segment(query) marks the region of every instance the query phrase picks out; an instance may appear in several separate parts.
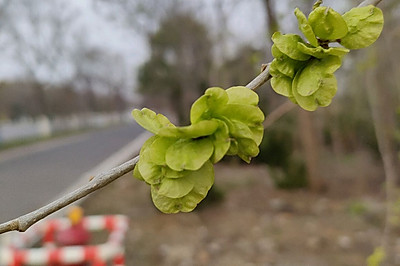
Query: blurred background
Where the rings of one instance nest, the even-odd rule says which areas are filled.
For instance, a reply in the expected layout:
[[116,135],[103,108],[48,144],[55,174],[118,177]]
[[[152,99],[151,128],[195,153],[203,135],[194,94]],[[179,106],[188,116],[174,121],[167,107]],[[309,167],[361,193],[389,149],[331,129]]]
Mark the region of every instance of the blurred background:
[[[65,191],[84,174],[131,143],[143,132],[130,116],[131,109],[145,106],[165,114],[178,124],[188,124],[190,106],[209,86],[227,87],[245,85],[259,73],[262,64],[272,61],[270,51],[272,33],[278,30],[284,33],[299,32],[293,10],[298,6],[306,15],[311,11],[313,0],[222,0],[218,1],[92,0],[71,1],[61,0],[0,0],[0,223],[41,206]],[[258,89],[262,108],[267,117],[272,113],[275,119],[267,125],[259,156],[249,166],[234,158],[228,158],[216,166],[216,184],[200,207],[191,214],[167,215],[159,213],[152,205],[147,186],[129,177],[122,178],[83,202],[87,214],[123,213],[131,218],[127,241],[127,265],[363,265],[376,248],[390,240],[393,248],[400,248],[397,238],[400,210],[395,204],[389,214],[385,211],[387,194],[393,202],[398,201],[399,166],[400,64],[400,1],[385,0],[378,6],[384,11],[385,25],[381,38],[371,47],[350,53],[337,73],[338,92],[331,105],[312,113],[303,111],[272,91],[269,84]],[[361,1],[331,1],[323,1],[342,14]],[[383,234],[385,228],[391,232],[391,239]],[[387,216],[392,218],[388,229]]]

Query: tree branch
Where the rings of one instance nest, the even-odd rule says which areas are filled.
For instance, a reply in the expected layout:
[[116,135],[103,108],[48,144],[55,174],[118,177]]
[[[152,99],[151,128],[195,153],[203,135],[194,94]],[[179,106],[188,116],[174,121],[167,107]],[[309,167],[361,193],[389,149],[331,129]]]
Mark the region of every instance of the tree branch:
[[292,110],[297,105],[290,101],[286,101],[286,102],[282,104],[275,109],[270,113],[268,115],[265,120],[263,124],[264,128],[265,129],[272,125],[275,122],[281,117],[285,114]]
[[139,159],[139,156],[136,157],[114,168],[103,173],[101,173],[96,176],[88,183],[82,187],[64,196],[57,200],[50,203],[49,204],[34,211],[2,224],[0,224],[0,234],[5,232],[12,231],[18,231],[23,232],[27,230],[30,226],[49,215],[74,202],[101,188],[102,188],[118,178],[131,171],[132,171]]
[[362,7],[370,5],[374,5],[375,6],[379,4],[382,0],[366,0],[364,1],[358,5],[358,7]]
[[255,90],[261,86],[265,83],[270,79],[272,78],[272,77],[269,72],[270,66],[270,62],[261,73],[249,83],[245,86],[248,88],[252,90]]

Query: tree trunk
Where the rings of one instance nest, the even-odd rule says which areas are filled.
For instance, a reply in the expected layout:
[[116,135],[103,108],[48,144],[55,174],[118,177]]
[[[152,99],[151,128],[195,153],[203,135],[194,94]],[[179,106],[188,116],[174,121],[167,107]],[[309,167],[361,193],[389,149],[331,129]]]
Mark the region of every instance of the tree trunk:
[[182,86],[175,86],[172,90],[171,97],[169,101],[172,105],[172,107],[176,115],[178,124],[179,125],[181,126],[186,124],[187,123],[185,114],[185,110],[184,105],[185,105],[183,91],[181,87]]
[[35,82],[33,82],[33,91],[34,95],[33,96],[35,101],[37,105],[38,112],[40,115],[44,115],[48,116],[49,114],[49,110],[47,101],[44,89],[42,84]]
[[314,121],[314,113],[308,112],[309,111],[300,110],[298,113],[298,119],[299,123],[298,125],[300,133],[300,137],[302,145],[308,178],[309,185],[311,190],[316,193],[323,192],[326,187],[325,183],[321,176],[319,169],[319,140]]
[[389,88],[381,88],[377,81],[376,71],[370,70],[365,75],[366,78],[365,83],[367,90],[369,102],[372,114],[374,127],[379,149],[382,159],[384,168],[385,176],[386,204],[386,209],[385,226],[383,234],[382,245],[386,256],[385,265],[395,265],[395,257],[396,233],[399,228],[398,220],[399,215],[396,211],[395,203],[399,198],[399,192],[398,188],[399,180],[399,160],[397,157],[395,138],[395,132],[396,128],[395,121],[395,109],[392,102],[393,97]]
[[267,17],[267,21],[268,35],[271,36],[274,32],[278,31],[279,27],[278,21],[277,21],[274,8],[271,0],[264,0],[264,4]]

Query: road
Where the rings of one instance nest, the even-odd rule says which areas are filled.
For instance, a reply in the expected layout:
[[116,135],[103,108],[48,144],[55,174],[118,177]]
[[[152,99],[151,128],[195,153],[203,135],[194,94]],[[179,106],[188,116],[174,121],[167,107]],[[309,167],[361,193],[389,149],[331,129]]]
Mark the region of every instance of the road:
[[135,125],[121,126],[116,127],[53,140],[33,145],[6,151],[0,153],[0,223],[16,217],[31,211],[47,203],[79,179],[83,173],[93,168],[112,154],[116,152],[132,141],[143,131],[136,123]]

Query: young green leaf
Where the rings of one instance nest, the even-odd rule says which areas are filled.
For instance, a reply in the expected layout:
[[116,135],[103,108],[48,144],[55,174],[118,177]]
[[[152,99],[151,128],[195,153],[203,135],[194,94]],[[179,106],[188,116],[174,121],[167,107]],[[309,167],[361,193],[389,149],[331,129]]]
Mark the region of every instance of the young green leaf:
[[288,77],[287,76],[280,72],[277,68],[273,66],[272,69],[270,66],[269,72],[272,77],[277,77],[284,76]]
[[290,78],[293,78],[297,70],[303,65],[301,61],[297,61],[290,58],[286,56],[286,58],[282,57],[273,59],[270,66],[271,75],[276,77],[277,73],[280,73]]
[[317,47],[319,46],[318,40],[317,40],[312,28],[308,21],[307,17],[304,14],[299,8],[296,8],[294,13],[297,18],[299,27],[299,29],[310,43],[312,46]]
[[298,91],[299,90],[298,86],[302,73],[298,73],[295,78],[293,82],[293,91],[294,97],[297,103],[305,110],[312,111],[316,110],[319,105],[324,107],[330,104],[332,99],[335,95],[337,90],[337,84],[335,76],[332,74],[326,73],[324,77],[318,80],[318,89],[313,94],[306,96],[300,95]]
[[163,175],[162,166],[157,165],[141,157],[138,162],[137,166],[142,178],[143,178],[146,183],[151,184],[159,184],[164,176]]
[[319,106],[325,107],[329,105],[330,105],[331,102],[337,91],[337,81],[334,75],[330,74],[331,75],[327,75],[323,80],[323,83],[320,89],[316,92],[314,96]]
[[292,78],[287,77],[283,75],[279,76],[272,77],[271,81],[271,85],[274,91],[279,94],[284,96],[289,97],[293,95],[292,92]]
[[296,75],[293,81],[292,88],[293,95],[297,103],[301,107],[306,110],[311,111],[313,111],[317,109],[318,105],[315,100],[315,99],[312,95],[310,96],[303,96],[298,93],[297,85],[300,75],[301,77],[302,71],[299,71]]
[[171,179],[176,178],[180,178],[184,177],[184,171],[177,171],[173,170],[170,168],[166,166],[162,168],[163,172],[163,176],[166,178],[170,178]]
[[300,43],[298,45],[298,49],[302,52],[306,54],[308,54],[316,58],[321,59],[325,58],[329,56],[333,56],[342,57],[347,54],[350,50],[340,47],[330,47],[326,49],[320,46],[318,47],[310,47],[304,44]]
[[157,114],[153,111],[147,108],[143,108],[142,110],[134,109],[132,112],[132,114],[137,123],[147,130],[155,134],[157,134],[161,128],[171,128],[175,127],[166,117],[161,114]]
[[313,94],[321,88],[324,84],[324,80],[327,74],[332,74],[340,67],[341,61],[338,57],[329,56],[322,60],[315,59],[305,67],[297,77],[296,90],[301,96],[309,96]]
[[217,109],[222,105],[226,104],[228,101],[228,96],[225,90],[219,87],[211,87],[206,90],[204,95],[209,96],[209,105]]
[[217,129],[219,125],[217,121],[209,120],[203,120],[189,126],[169,128],[163,128],[159,130],[158,135],[165,137],[176,138],[197,138],[205,136],[208,136],[214,133]]
[[230,146],[230,139],[228,125],[227,127],[226,123],[220,120],[217,120],[219,124],[219,127],[211,137],[213,145],[214,145],[214,151],[211,157],[211,161],[212,163],[216,163],[222,159],[224,157],[228,150]]
[[221,88],[215,87],[207,89],[204,95],[194,102],[191,108],[190,115],[190,120],[192,124],[196,123],[202,120],[207,120],[213,118],[214,111],[215,113],[228,102],[228,96],[225,90]]
[[258,147],[261,143],[264,135],[264,127],[262,123],[258,124],[260,125],[254,125],[256,126],[249,127],[253,134],[253,135],[252,139],[254,140]]
[[315,67],[324,69],[326,73],[331,74],[335,73],[341,66],[342,62],[341,58],[337,56],[327,56],[320,60],[316,60],[311,63],[315,64]]
[[[161,170],[160,168],[155,165],[151,163],[148,165],[149,162],[148,153],[146,155],[146,152],[154,141],[159,137],[155,136],[152,136],[144,142],[143,146],[140,150],[140,156],[139,161],[136,165],[133,172],[134,177],[135,177],[140,180],[144,180],[148,184],[160,182]],[[146,177],[147,178],[143,177],[143,173],[140,170],[138,165],[142,164],[143,170]],[[153,174],[155,175],[157,180],[153,180]],[[147,182],[146,179],[149,179],[150,182]]]
[[141,148],[140,153],[142,153],[148,149],[152,144],[155,140],[156,141],[159,137],[155,135],[156,136],[152,136],[145,141]]
[[245,161],[245,162],[250,163],[252,157],[258,156],[259,150],[258,146],[253,139],[241,138],[243,139],[238,139],[238,156]]
[[157,190],[156,186],[151,186],[151,193],[152,199],[154,204],[161,212],[170,214],[171,213],[186,212],[190,212],[205,198],[200,194],[193,191],[193,190],[183,197],[181,198],[171,198],[161,195]]
[[295,34],[285,34],[283,35],[279,32],[275,32],[272,37],[272,40],[278,49],[280,51],[284,54],[291,58],[295,60],[304,61],[308,60],[311,57],[308,55],[303,53],[297,49],[297,45],[299,42],[304,43],[304,42],[300,36]]
[[135,168],[137,168],[135,176],[138,178],[142,178],[146,183],[151,184],[159,184],[163,176],[163,171],[161,166],[156,164],[152,162],[151,157],[151,152],[150,148],[154,142],[161,138],[156,135],[149,138],[143,145],[140,151],[140,157],[138,162]]
[[176,199],[167,197],[162,195],[158,193],[158,186],[151,186],[151,196],[154,204],[161,212],[165,213],[169,213],[188,212],[192,211],[203,198],[199,195],[193,192],[189,192],[189,194],[181,198]]
[[203,95],[194,102],[191,107],[190,114],[190,119],[191,123],[196,123],[203,120],[207,120],[211,118],[211,109],[208,102],[208,96]]
[[141,181],[145,181],[138,168],[138,164],[136,164],[133,171],[133,176],[136,178]]
[[180,178],[171,179],[167,178],[164,178],[159,186],[158,193],[163,196],[176,199],[176,198],[180,198],[186,195],[193,189],[194,185],[192,181],[188,178],[187,177],[184,177]]
[[166,158],[166,152],[169,147],[177,141],[178,140],[174,138],[158,137],[157,137],[148,148],[147,148],[144,156],[147,156],[149,161],[150,161],[155,164],[161,166],[166,165],[166,161],[165,156]]
[[252,138],[253,135],[248,125],[240,121],[232,119],[223,118],[225,122],[229,129],[229,134],[234,138]]
[[260,123],[251,127],[240,121],[224,118],[224,120],[228,126],[231,137],[231,141],[229,149],[226,154],[231,155],[237,155],[241,158],[247,162],[249,162],[251,158],[257,155],[259,151],[257,146],[261,143],[264,129],[262,123]]
[[186,176],[194,185],[193,191],[203,196],[203,198],[205,197],[210,189],[214,183],[214,169],[213,164],[209,161],[208,161],[197,171],[188,171],[187,175]]
[[229,149],[226,154],[229,155],[237,155],[238,153],[238,143],[236,139],[231,139],[231,143]]
[[229,119],[234,120],[240,121],[248,125],[253,125],[264,121],[264,115],[260,108],[255,106],[250,105],[236,104],[227,104],[224,109],[219,114]]
[[166,162],[168,166],[172,169],[176,171],[189,170],[197,170],[202,167],[205,162],[209,160],[213,153],[214,149],[212,140],[208,137],[209,138],[191,139],[181,139],[179,140],[169,147],[166,153]]
[[339,13],[329,7],[318,7],[312,11],[309,15],[308,20],[316,36],[323,40],[334,40],[339,39],[344,37],[348,32],[347,24]]
[[226,91],[229,100],[228,101],[229,104],[245,104],[257,106],[258,105],[259,99],[258,94],[244,86],[234,86],[236,87],[231,87],[228,89]]
[[159,186],[152,186],[151,191],[152,199],[155,206],[161,211],[165,213],[189,212],[193,210],[201,200],[205,198],[209,190],[214,182],[214,172],[212,164],[210,162],[206,162],[203,167],[196,171],[187,171],[184,178],[191,182],[193,185],[193,189],[186,195],[182,197],[178,198],[173,198],[162,195],[159,192]]
[[345,47],[349,49],[357,49],[364,48],[369,46],[377,40],[381,33],[383,28],[384,20],[383,14],[381,10],[374,6],[370,5],[365,7],[360,7],[354,8],[344,14],[343,17],[347,24],[349,29],[349,33],[341,39],[341,44]]
[[271,53],[274,58],[288,57],[285,54],[281,52],[275,44],[274,43],[271,47]]

